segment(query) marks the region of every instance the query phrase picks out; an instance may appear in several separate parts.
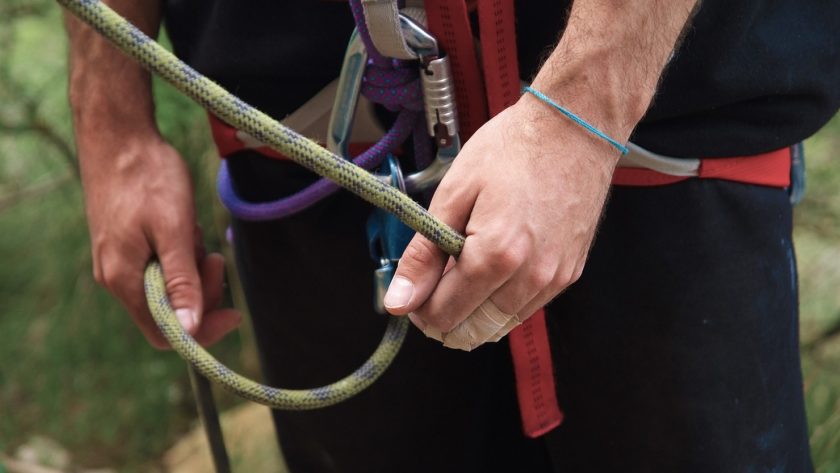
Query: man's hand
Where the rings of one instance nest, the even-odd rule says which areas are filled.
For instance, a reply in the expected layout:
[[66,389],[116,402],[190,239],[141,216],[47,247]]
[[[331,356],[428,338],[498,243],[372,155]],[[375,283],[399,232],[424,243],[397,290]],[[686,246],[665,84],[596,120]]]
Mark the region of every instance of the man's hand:
[[[385,299],[385,306],[394,315],[411,314],[411,320],[428,335],[443,340],[447,346],[469,350],[482,343],[497,340],[578,279],[582,271],[609,188],[611,177],[619,155],[617,150],[527,93],[514,105],[492,119],[472,136],[439,186],[430,205],[430,212],[467,236],[460,258],[448,262],[442,252],[420,234],[416,235],[404,253]],[[574,2],[564,36],[537,76],[532,86],[575,112],[619,142],[625,142],[650,103],[660,75],[697,0],[648,0],[640,2],[609,2],[601,0],[579,0]]]
[[524,96],[520,101],[485,124],[468,142],[441,183],[430,205],[430,212],[466,235],[464,249],[457,261],[451,261],[444,275],[445,255],[424,236],[416,235],[404,253],[385,303],[392,315],[412,313],[412,321],[422,329],[449,333],[488,299],[502,312],[519,316],[522,321],[548,302],[580,276],[596,227],[618,156],[617,150],[587,134],[531,96]]
[[[238,325],[241,316],[233,309],[216,309],[222,299],[223,259],[219,254],[205,255],[200,231],[196,224],[191,181],[185,164],[177,152],[161,139],[155,123],[149,76],[143,69],[78,20],[68,16],[66,21],[71,45],[70,98],[91,237],[95,278],[121,301],[151,344],[161,349],[168,345],[149,314],[143,288],[144,267],[154,255],[160,260],[170,301],[183,327],[204,345],[214,343]],[[160,23],[161,1],[107,0],[110,4],[152,37],[156,36]]]
[[168,346],[149,313],[143,287],[143,272],[148,261],[154,256],[161,260],[168,296],[182,326],[202,344],[207,345],[217,341],[240,324],[240,315],[233,309],[217,309],[223,297],[224,258],[219,254],[206,255],[202,243],[201,231],[195,223],[192,187],[186,165],[174,149],[157,135],[130,139],[112,146],[102,142],[86,152],[100,154],[107,148],[114,148],[105,159],[95,159],[90,153],[83,162],[83,179],[91,238],[95,279],[122,302],[150,343],[159,349]]

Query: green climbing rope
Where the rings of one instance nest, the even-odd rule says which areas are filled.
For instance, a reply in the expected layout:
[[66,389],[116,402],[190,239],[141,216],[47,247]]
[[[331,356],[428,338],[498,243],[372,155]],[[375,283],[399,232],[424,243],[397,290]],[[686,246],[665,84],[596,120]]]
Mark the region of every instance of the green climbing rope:
[[[249,105],[185,64],[99,0],[56,0],[62,5],[152,72],[158,75],[218,117],[236,128],[244,131],[308,169],[335,182],[373,204],[392,213],[411,228],[424,235],[448,254],[457,256],[463,247],[464,237],[428,212],[421,206],[395,188],[380,182],[366,171],[339,157]],[[268,387],[245,378],[233,372],[207,352],[182,329],[166,296],[164,280],[159,263],[151,262],[146,269],[144,278],[147,300],[154,319],[176,352],[195,367],[202,375],[243,397],[274,408],[292,410],[312,409],[331,405],[351,397],[370,385],[380,376],[395,357],[407,332],[409,323],[405,317],[390,319],[383,340],[373,354],[357,371],[334,383],[314,389],[293,390]]]

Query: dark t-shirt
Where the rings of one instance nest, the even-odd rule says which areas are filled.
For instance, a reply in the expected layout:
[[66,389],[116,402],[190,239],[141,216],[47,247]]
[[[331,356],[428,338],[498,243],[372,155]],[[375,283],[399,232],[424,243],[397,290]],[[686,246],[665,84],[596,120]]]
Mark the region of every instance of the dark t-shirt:
[[[653,106],[638,127],[631,140],[661,154],[686,157],[733,156],[755,154],[791,145],[816,132],[840,108],[840,2],[827,0],[704,0],[682,45],[668,67]],[[347,3],[316,0],[252,0],[244,3],[231,0],[166,0],[166,26],[178,55],[200,71],[273,116],[282,117],[296,108],[336,77],[353,23]],[[517,2],[517,36],[522,78],[529,79],[535,74],[541,57],[553,46],[564,27],[569,1],[521,0]]]

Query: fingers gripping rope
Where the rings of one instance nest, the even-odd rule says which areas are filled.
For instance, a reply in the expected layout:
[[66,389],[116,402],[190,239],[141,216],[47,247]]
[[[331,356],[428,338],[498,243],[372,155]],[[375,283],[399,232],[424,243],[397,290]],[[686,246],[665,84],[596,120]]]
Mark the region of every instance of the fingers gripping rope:
[[[425,236],[450,255],[458,255],[463,247],[464,237],[427,212],[424,208],[396,189],[381,182],[359,167],[333,154],[242,101],[182,62],[112,10],[98,0],[57,0],[65,7],[151,71],[157,74],[221,119],[238,129],[244,131],[305,167],[322,176],[330,179],[373,204],[394,214],[407,225]],[[374,382],[394,358],[405,336],[409,323],[406,318],[391,318],[379,347],[365,364],[347,377],[327,386],[305,390],[287,390],[264,386],[234,373],[210,355],[181,328],[167,299],[164,280],[159,264],[153,261],[146,269],[144,280],[148,303],[154,319],[173,348],[207,378],[246,398],[274,408],[292,410],[312,409],[331,405],[353,396]]]

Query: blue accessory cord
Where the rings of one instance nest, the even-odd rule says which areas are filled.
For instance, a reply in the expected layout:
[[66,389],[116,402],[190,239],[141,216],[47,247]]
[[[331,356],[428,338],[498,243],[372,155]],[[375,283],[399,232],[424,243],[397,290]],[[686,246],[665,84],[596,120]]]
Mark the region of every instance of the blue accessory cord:
[[540,100],[554,108],[567,117],[593,134],[606,141],[611,145],[620,151],[622,155],[628,154],[629,150],[628,148],[615,140],[611,138],[604,133],[588,123],[575,114],[561,106],[539,91],[528,86],[524,86],[522,90],[535,96]]

